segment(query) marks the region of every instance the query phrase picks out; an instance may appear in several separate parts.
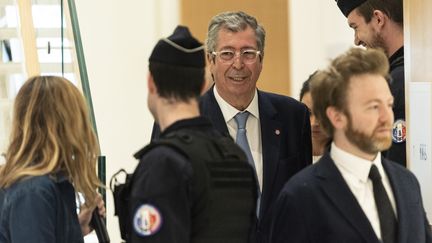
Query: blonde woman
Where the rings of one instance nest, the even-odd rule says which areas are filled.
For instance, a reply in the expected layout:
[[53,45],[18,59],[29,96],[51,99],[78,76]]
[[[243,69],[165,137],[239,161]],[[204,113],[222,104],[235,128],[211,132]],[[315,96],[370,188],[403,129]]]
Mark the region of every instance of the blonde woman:
[[[101,200],[95,189],[100,185],[95,170],[97,156],[99,153],[97,140],[90,123],[87,107],[82,95],[74,85],[64,78],[51,76],[36,76],[27,80],[20,90],[15,100],[11,138],[5,157],[6,162],[0,171],[0,186],[2,190],[0,204],[0,242],[17,242],[21,243],[30,242],[57,242],[62,243],[75,242],[84,242],[82,236],[90,232],[89,224],[91,212]],[[86,200],[86,208],[78,219],[76,211],[76,192],[82,193]]]

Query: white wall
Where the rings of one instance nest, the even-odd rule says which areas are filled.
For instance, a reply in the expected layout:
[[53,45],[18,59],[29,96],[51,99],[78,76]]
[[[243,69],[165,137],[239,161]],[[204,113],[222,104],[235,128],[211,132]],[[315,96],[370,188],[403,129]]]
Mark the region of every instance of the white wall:
[[[92,95],[102,153],[107,157],[107,181],[120,167],[132,172],[138,162],[132,157],[133,153],[149,142],[153,120],[147,109],[147,91],[146,80],[148,65],[148,58],[153,47],[159,38],[167,36],[171,33],[178,22],[178,5],[177,0],[130,0],[126,1],[106,0],[75,0],[76,5]],[[112,242],[120,242],[117,218],[113,217],[112,193],[107,192],[107,205],[108,229]]]
[[337,6],[335,1],[331,0],[289,0],[290,31],[290,42],[291,92],[291,96],[298,99],[299,93],[303,83],[315,70],[325,68],[331,59],[342,53],[353,45],[354,33],[348,26],[346,19]]

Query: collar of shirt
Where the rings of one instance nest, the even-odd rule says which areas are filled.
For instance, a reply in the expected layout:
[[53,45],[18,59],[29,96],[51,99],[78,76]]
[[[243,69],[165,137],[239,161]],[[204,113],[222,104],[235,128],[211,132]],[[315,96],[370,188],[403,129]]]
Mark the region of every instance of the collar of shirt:
[[313,160],[312,159],[313,163],[315,163],[319,161],[321,159],[322,155],[318,155],[316,156],[314,155],[312,156]]
[[345,178],[345,175],[356,178],[363,183],[367,183],[368,177],[372,164],[376,165],[381,175],[385,174],[381,162],[381,156],[380,151],[377,155],[373,161],[366,160],[354,155],[347,152],[339,148],[332,141],[330,153],[331,157],[334,161],[337,167]]
[[[238,110],[223,99],[219,94],[217,90],[215,85],[213,88],[214,93],[216,101],[217,101],[224,117],[226,123],[227,123],[232,119],[233,119],[236,114],[241,111]],[[256,118],[259,119],[258,97],[257,91],[256,89],[255,92],[254,97],[249,106],[244,110],[247,111]]]

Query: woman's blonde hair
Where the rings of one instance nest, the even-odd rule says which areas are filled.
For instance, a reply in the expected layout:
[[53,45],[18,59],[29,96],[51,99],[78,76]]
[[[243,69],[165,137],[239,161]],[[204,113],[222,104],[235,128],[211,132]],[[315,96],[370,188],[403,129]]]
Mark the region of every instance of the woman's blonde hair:
[[35,76],[27,80],[16,96],[14,107],[12,128],[9,147],[6,152],[6,163],[0,171],[0,187],[5,188],[28,176],[53,175],[60,173],[66,175],[77,191],[83,193],[88,205],[92,205],[97,194],[96,189],[100,184],[96,174],[96,161],[99,154],[99,145],[91,124],[86,103],[80,91],[69,81],[61,77],[49,76]]

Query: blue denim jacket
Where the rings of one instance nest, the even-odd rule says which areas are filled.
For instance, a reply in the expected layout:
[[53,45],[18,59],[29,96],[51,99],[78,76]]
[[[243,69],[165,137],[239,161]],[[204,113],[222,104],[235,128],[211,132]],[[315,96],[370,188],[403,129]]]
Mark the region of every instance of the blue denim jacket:
[[76,208],[75,193],[74,189],[70,182],[64,177],[56,177],[45,175],[41,176],[29,177],[18,182],[0,193],[0,243],[75,243],[84,243],[83,237],[78,220]]

